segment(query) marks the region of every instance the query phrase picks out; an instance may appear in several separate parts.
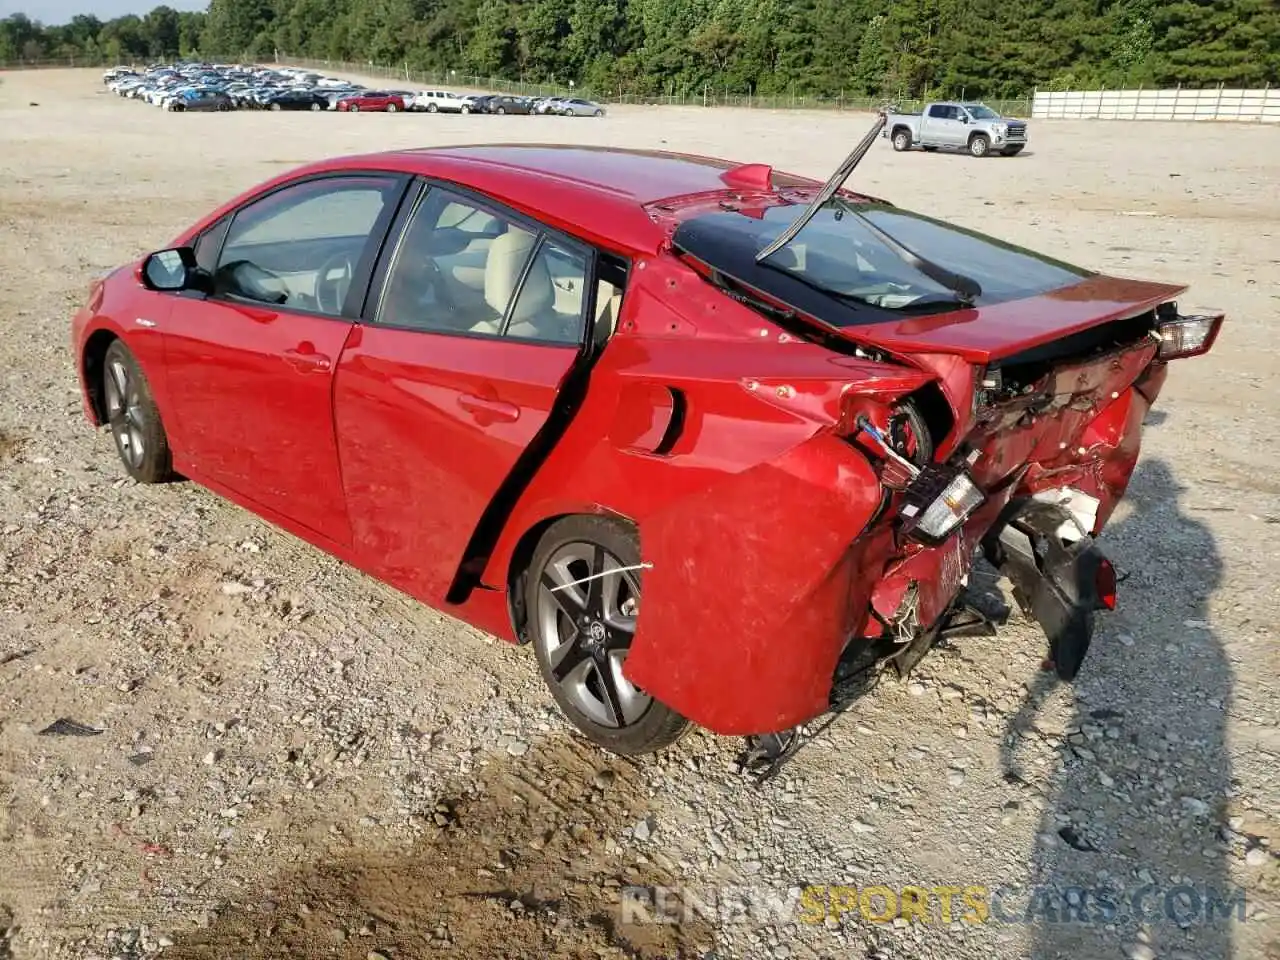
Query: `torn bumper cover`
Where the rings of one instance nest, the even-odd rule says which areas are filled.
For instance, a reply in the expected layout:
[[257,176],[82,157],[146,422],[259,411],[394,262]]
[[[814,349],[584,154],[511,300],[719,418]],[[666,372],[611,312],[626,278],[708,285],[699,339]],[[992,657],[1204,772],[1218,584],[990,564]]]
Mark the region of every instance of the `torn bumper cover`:
[[1114,567],[1097,546],[1086,523],[1066,505],[1040,499],[1014,501],[982,544],[987,559],[1012,582],[1014,597],[1025,614],[1039,622],[1049,642],[1049,658],[1060,679],[1073,681],[1089,648],[1093,632],[1095,611],[1116,608],[1116,578]]

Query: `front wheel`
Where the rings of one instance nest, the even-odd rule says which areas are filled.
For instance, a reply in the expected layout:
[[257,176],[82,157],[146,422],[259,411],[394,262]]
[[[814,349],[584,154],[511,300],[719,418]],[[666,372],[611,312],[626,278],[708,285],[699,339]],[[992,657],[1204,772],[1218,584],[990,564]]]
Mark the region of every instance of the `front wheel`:
[[990,142],[987,136],[983,134],[977,134],[970,139],[969,146],[969,151],[971,155],[977,158],[981,158],[987,156],[990,150]]
[[282,105],[278,102],[273,102],[270,106],[271,111],[282,111]]
[[465,105],[460,108],[460,113],[464,115],[470,114],[472,111],[470,106],[465,106]]
[[139,483],[158,483],[173,477],[171,454],[165,431],[148,383],[134,356],[121,340],[115,340],[107,349],[103,362],[102,377],[106,417],[121,460],[128,474]]
[[655,752],[673,743],[689,729],[689,721],[633,685],[622,673],[640,611],[641,584],[639,551],[635,535],[619,522],[601,517],[577,516],[558,521],[545,532],[533,556],[525,583],[525,605],[535,653],[545,682],[568,719],[593,742],[612,752],[628,756]]
[[398,109],[397,105],[393,103],[389,103],[387,106],[387,113],[395,113]]
[[900,152],[907,151],[911,145],[911,135],[909,131],[903,129],[895,132],[892,138],[892,143],[894,150]]
[[314,111],[318,111],[322,109],[319,102],[312,102],[310,106],[310,110]]
[[495,112],[499,115],[504,115],[506,112],[504,107],[498,107]]

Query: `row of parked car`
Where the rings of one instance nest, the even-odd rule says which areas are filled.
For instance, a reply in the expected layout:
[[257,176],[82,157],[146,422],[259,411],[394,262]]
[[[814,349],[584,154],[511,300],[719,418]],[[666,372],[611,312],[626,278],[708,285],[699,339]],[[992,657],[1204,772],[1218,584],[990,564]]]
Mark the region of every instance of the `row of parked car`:
[[225,111],[241,109],[333,111],[344,112],[404,112],[583,116],[604,117],[606,108],[596,102],[576,97],[526,97],[507,94],[461,94],[439,89],[417,91],[375,88],[297,68],[230,64],[180,62],[173,64],[154,64],[142,69],[120,66],[104,71],[103,80],[108,89],[122,97],[138,99],[170,111]]

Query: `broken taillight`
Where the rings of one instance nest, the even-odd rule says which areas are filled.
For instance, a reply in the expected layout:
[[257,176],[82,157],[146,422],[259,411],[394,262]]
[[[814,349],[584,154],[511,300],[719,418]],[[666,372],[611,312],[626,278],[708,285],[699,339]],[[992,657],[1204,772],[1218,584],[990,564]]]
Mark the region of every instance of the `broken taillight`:
[[1094,582],[1095,592],[1099,606],[1110,611],[1115,610],[1117,602],[1117,579],[1114,567],[1110,561],[1104,557],[1098,560],[1094,575]]
[[1209,351],[1215,341],[1224,318],[1224,313],[1220,311],[1200,315],[1184,316],[1177,313],[1176,305],[1168,304],[1160,312],[1160,318],[1154,334],[1160,343],[1156,358],[1163,361],[1200,355]]
[[929,463],[914,479],[903,495],[904,502],[899,511],[905,533],[924,543],[935,544],[944,540],[960,526],[985,500],[985,496],[965,470],[956,467]]

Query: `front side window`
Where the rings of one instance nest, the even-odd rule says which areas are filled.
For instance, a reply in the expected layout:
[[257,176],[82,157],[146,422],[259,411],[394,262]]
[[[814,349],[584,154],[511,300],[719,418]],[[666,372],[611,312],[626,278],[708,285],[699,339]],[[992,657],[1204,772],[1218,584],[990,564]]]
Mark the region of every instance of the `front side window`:
[[1000,119],[1000,115],[996,112],[985,106],[981,105],[971,105],[966,108],[970,116],[978,120],[993,120]]
[[214,296],[254,301],[340,317],[353,279],[378,224],[397,196],[400,181],[393,177],[355,176],[317,179],[283,188],[239,210],[232,221],[214,273]]

